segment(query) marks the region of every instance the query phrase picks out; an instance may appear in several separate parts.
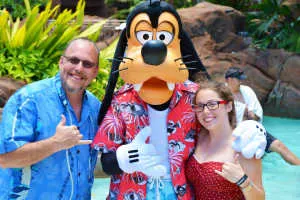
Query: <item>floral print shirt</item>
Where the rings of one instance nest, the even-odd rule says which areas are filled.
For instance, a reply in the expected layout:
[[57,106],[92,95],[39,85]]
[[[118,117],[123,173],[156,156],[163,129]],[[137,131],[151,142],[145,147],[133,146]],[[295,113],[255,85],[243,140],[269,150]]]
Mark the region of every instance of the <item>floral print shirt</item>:
[[[171,174],[173,186],[178,199],[187,200],[192,199],[191,189],[187,183],[184,171],[185,169],[185,162],[194,150],[195,142],[194,137],[198,127],[196,123],[195,116],[191,108],[192,100],[197,89],[197,84],[187,81],[182,84],[176,84],[175,89],[171,98],[167,120],[168,148]],[[126,84],[115,94],[110,107],[102,123],[99,128],[96,136],[93,142],[92,146],[98,150],[105,152],[115,151],[121,145],[130,143],[138,132],[144,127],[149,125],[149,119],[147,105],[137,94],[132,85]],[[135,172],[130,174],[124,173],[117,175],[112,175],[109,194],[107,198],[112,200],[119,199],[117,200],[131,199],[131,197],[137,197],[134,199],[146,199],[146,185],[148,177],[144,174],[140,172]]]

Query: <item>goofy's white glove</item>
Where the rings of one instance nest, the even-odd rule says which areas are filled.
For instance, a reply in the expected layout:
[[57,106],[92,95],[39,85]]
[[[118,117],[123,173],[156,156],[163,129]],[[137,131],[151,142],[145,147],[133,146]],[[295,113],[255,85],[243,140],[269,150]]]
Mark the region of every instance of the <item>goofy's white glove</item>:
[[151,135],[151,131],[150,127],[145,127],[138,133],[133,141],[129,144],[123,145],[118,148],[116,152],[117,159],[119,166],[124,172],[128,173],[132,173],[138,171],[142,172],[148,176],[158,177],[166,175],[166,170],[165,166],[161,165],[161,157],[157,153],[155,147],[151,144],[146,143],[147,138]]
[[252,158],[255,156],[256,159],[260,159],[264,154],[267,142],[266,139],[266,131],[264,127],[258,122],[253,120],[248,120],[241,122],[233,131],[233,135],[235,139],[232,145],[234,150],[237,152],[241,152],[244,157],[248,159]]

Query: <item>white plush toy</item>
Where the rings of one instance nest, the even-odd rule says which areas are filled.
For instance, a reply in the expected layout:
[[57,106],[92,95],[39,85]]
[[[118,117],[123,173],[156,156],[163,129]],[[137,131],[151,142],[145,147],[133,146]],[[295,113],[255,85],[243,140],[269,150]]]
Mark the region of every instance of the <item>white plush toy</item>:
[[266,131],[264,127],[258,122],[253,120],[247,120],[242,122],[235,128],[233,132],[233,137],[234,135],[235,139],[232,146],[235,151],[240,152],[241,152],[244,157],[248,159],[252,158],[254,157],[258,159],[262,157],[264,154],[267,142],[266,141]]

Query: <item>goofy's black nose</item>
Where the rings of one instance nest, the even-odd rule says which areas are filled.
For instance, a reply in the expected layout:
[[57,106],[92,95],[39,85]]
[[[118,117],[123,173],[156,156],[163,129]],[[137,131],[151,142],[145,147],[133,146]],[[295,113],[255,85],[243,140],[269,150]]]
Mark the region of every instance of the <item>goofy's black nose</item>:
[[150,40],[145,43],[142,48],[142,52],[141,52],[145,63],[152,65],[159,65],[163,62],[164,62],[167,52],[167,49],[165,45],[162,41],[156,40]]

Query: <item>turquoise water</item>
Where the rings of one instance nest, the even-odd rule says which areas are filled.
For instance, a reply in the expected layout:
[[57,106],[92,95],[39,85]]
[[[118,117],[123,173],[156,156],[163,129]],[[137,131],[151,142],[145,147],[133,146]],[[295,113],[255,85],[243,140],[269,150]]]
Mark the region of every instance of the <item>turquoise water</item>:
[[[294,166],[290,165],[283,160],[278,154],[272,153],[266,155],[263,160],[263,183],[265,188],[267,200],[296,200],[300,199],[300,166]],[[280,118],[264,117],[264,124],[266,128],[271,134],[275,136],[283,142],[293,152],[300,158],[300,120],[295,120]]]
[[[292,166],[287,163],[277,154],[272,153],[270,154],[266,154],[263,160],[263,182],[266,193],[266,200],[296,200],[300,199],[300,166]],[[279,139],[287,145],[289,149],[293,151],[300,158],[300,119],[291,119],[268,117],[264,117],[264,125],[267,130],[273,135]],[[104,200],[108,193],[109,183],[109,179],[96,179],[94,185],[92,192],[92,200]]]

